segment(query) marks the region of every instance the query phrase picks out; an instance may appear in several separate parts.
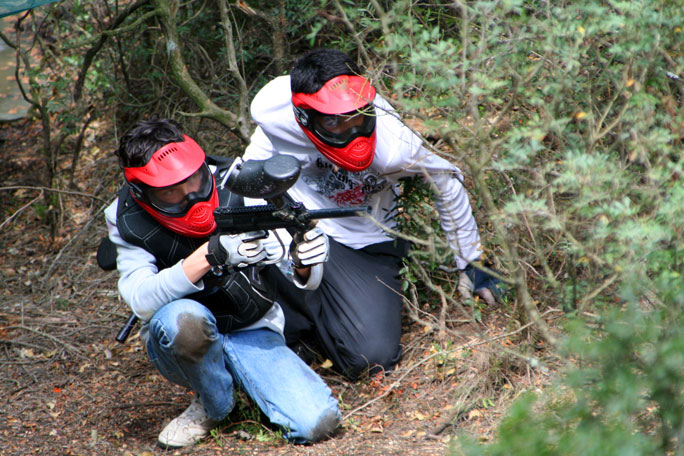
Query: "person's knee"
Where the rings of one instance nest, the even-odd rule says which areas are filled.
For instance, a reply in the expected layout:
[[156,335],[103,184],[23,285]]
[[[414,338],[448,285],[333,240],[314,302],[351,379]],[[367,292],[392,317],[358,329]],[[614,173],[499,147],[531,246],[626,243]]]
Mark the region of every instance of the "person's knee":
[[344,374],[353,379],[358,378],[363,372],[368,371],[370,375],[374,375],[379,372],[390,371],[394,369],[401,356],[401,346],[397,344],[375,343],[376,344],[369,343],[358,346],[358,351],[349,353],[345,358],[345,366],[341,366]]
[[150,335],[162,347],[171,351],[184,360],[191,362],[198,362],[208,351],[218,336],[214,317],[204,306],[192,300],[179,300],[168,304],[156,312],[150,323]]
[[332,435],[338,427],[340,423],[340,414],[338,408],[326,409],[319,415],[316,421],[308,425],[302,427],[299,432],[300,436],[297,440],[307,443],[314,443],[325,439]]
[[212,344],[216,339],[216,333],[215,326],[206,317],[190,313],[180,313],[177,317],[177,325],[178,331],[173,342],[174,348],[178,356],[190,362],[196,362],[200,361],[210,348]]

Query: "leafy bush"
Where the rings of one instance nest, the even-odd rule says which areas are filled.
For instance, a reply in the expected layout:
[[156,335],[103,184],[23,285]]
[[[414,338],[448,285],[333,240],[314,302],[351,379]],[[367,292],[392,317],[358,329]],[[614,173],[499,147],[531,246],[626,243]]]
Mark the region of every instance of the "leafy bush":
[[[684,10],[678,0],[581,0],[571,1],[489,0],[424,2],[373,0],[367,2],[300,0],[293,2],[232,2],[229,9],[239,67],[252,94],[308,46],[334,46],[350,52],[373,72],[373,82],[407,117],[419,122],[432,150],[457,164],[467,175],[473,208],[481,228],[487,256],[505,272],[514,289],[517,324],[533,323],[535,337],[544,338],[568,366],[554,387],[525,395],[511,409],[494,444],[483,446],[463,437],[453,449],[454,454],[640,454],[683,453],[684,431],[684,284],[682,262],[684,247],[684,197],[682,147],[684,131]],[[45,100],[44,125],[55,120],[64,137],[51,143],[47,134],[46,159],[56,173],[63,139],[82,130],[91,105],[115,102],[121,131],[132,120],[152,114],[194,117],[197,107],[169,75],[168,55],[159,38],[163,32],[158,15],[162,1],[143,5],[114,26],[124,7],[117,2],[105,1],[67,3],[49,10],[43,29],[33,20],[36,39],[46,57],[54,56],[54,65],[31,68],[33,96]],[[224,31],[217,26],[220,3],[182,3],[175,17],[186,67],[200,88],[218,105],[232,109],[242,92],[228,68]],[[408,228],[433,240],[413,256],[428,268],[406,268],[406,287],[425,282],[427,291],[440,290],[447,303],[456,287],[429,288],[431,277],[447,259],[433,212],[422,204],[427,194],[416,188],[410,203],[426,220],[410,219]],[[109,37],[84,78],[85,91],[77,110],[71,109],[69,84],[85,66],[87,54],[102,37]],[[542,312],[562,307],[568,313],[562,331],[548,327]],[[203,135],[219,129],[202,128]],[[250,12],[249,3],[262,9]]]
[[[534,322],[539,335],[550,341],[569,366],[555,387],[538,396],[528,394],[516,404],[500,428],[497,442],[484,447],[462,438],[454,454],[647,454],[684,451],[684,349],[682,255],[684,248],[684,197],[682,149],[684,134],[684,10],[679,2],[647,0],[637,2],[607,1],[541,2],[509,0],[419,4],[399,2],[384,10],[376,0],[371,9],[384,39],[374,43],[373,50],[384,62],[375,75],[406,114],[421,118],[428,134],[439,139],[437,151],[457,163],[474,180],[473,201],[480,220],[488,220],[485,240],[514,283],[522,318]],[[569,314],[561,336],[546,325],[539,311],[561,305]]]

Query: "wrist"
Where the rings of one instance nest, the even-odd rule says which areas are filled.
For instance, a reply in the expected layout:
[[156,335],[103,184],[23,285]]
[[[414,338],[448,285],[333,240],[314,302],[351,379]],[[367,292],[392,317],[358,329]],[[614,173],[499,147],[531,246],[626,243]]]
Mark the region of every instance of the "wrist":
[[220,267],[224,265],[228,259],[229,256],[225,250],[220,243],[220,237],[216,235],[209,238],[211,239],[200,248],[204,247],[205,253],[204,257],[208,264],[212,267]]
[[207,243],[205,243],[194,252],[187,257],[182,263],[183,270],[188,279],[193,283],[199,281],[212,267],[207,260],[206,256],[208,252],[207,247]]
[[306,266],[300,267],[293,265],[294,270],[301,280],[305,282],[309,279],[311,272],[311,267]]

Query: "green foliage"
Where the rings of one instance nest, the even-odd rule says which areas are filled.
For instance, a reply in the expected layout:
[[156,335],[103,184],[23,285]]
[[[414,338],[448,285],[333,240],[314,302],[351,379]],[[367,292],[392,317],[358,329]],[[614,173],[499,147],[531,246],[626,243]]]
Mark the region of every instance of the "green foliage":
[[[522,397],[507,414],[492,445],[482,445],[463,436],[452,450],[454,454],[675,454],[684,452],[684,316],[684,197],[682,147],[684,134],[684,10],[677,0],[587,0],[548,2],[494,0],[413,2],[408,0],[380,1],[269,0],[261,2],[228,2],[238,63],[251,95],[311,46],[337,47],[368,65],[374,84],[405,116],[419,119],[432,147],[462,169],[472,183],[471,200],[487,252],[517,287],[515,326],[531,322],[544,335],[534,312],[562,307],[568,314],[556,351],[569,365],[552,388]],[[177,117],[197,109],[170,76],[166,49],[160,45],[160,26],[150,4],[133,12],[106,41],[87,71],[83,100],[74,108],[72,89],[89,51],[129,1],[62,2],[31,27],[45,59],[25,71],[36,83],[50,118],[67,138],[79,133],[87,105],[114,109],[118,133],[138,118],[156,115]],[[239,83],[228,68],[228,52],[216,2],[179,3],[177,22],[187,72],[218,106],[232,108],[239,101]],[[453,262],[433,207],[430,188],[418,179],[404,182],[400,229],[420,241],[403,271],[405,293],[416,292],[422,304],[435,295],[428,282],[435,278],[448,298],[455,294],[453,276],[436,277]],[[280,437],[263,427],[258,413],[244,401],[237,406],[231,425],[267,439]],[[184,120],[204,135],[217,134],[219,143],[237,143],[232,136],[189,116]],[[59,202],[48,199],[33,209],[45,221]],[[282,32],[283,61],[276,61],[276,31]],[[63,145],[47,160],[57,171]],[[473,317],[477,319],[483,309],[471,301]],[[263,15],[250,14],[247,3]]]
[[[684,10],[679,2],[648,0],[636,2],[608,1],[539,2],[510,0],[420,4],[398,1],[384,10],[367,10],[367,36],[383,33],[371,49],[385,65],[375,72],[403,113],[423,119],[426,134],[440,139],[443,153],[473,179],[475,211],[492,225],[483,238],[520,288],[525,288],[538,308],[561,306],[569,312],[565,332],[556,349],[570,365],[555,387],[538,396],[526,396],[515,405],[499,429],[498,439],[492,445],[480,445],[463,437],[454,454],[631,454],[682,453],[684,446],[684,355],[682,253],[684,246],[683,162],[681,158],[684,118]],[[427,247],[417,255],[428,259],[434,253]],[[535,319],[531,302],[524,307],[530,319]],[[411,275],[410,267],[406,280],[424,280]]]
[[[222,422],[222,428],[224,432],[237,432],[246,437],[253,438],[261,442],[268,442],[273,445],[283,444],[285,441],[282,430],[264,426],[269,421],[260,410],[249,398],[243,390],[236,390],[236,404],[233,410],[226,419]],[[216,440],[220,440],[221,435],[217,432],[212,434]]]
[[411,238],[422,240],[425,244],[412,249],[400,272],[402,277],[402,292],[406,294],[410,287],[416,290],[417,295],[421,302],[436,301],[431,298],[431,293],[423,284],[426,272],[433,274],[443,265],[454,268],[453,255],[447,243],[443,241],[443,235],[439,222],[438,216],[433,204],[433,192],[423,176],[419,175],[414,177],[402,179],[402,191],[396,202],[398,231]]

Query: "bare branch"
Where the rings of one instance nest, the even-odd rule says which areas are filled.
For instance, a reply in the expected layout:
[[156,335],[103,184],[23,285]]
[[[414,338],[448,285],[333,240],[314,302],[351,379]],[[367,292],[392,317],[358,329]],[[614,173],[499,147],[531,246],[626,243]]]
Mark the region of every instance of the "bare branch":
[[228,15],[228,9],[226,4],[226,0],[221,0],[219,3],[221,22],[224,32],[227,58],[230,72],[238,83],[239,91],[239,96],[237,120],[238,127],[246,137],[250,135],[249,91],[245,79],[240,71],[238,66],[235,47],[233,37],[233,27]]
[[39,186],[9,186],[5,187],[0,187],[0,191],[9,191],[22,189],[35,190],[45,191],[57,193],[74,195],[81,196],[93,199],[102,202],[106,202],[105,200],[93,194],[78,191],[70,190],[66,190],[49,187]]
[[87,359],[87,357],[82,354],[81,350],[74,346],[56,337],[36,329],[23,325],[18,325],[14,326],[9,326],[3,329],[12,329],[16,328],[31,332],[53,341],[63,346],[71,351],[80,357]]
[[44,196],[44,194],[41,190],[41,193],[35,198],[28,203],[23,206],[13,213],[13,214],[0,224],[0,229],[2,229],[5,225],[9,223],[13,220],[26,209],[32,205]]
[[340,4],[339,0],[334,0],[335,6],[341,15],[341,20],[350,31],[359,51],[364,59],[365,65],[368,69],[372,67],[372,63],[370,58],[366,50],[366,45],[360,38],[353,25],[349,19],[345,11]]
[[287,53],[285,47],[287,43],[284,31],[285,26],[284,5],[284,0],[280,0],[280,13],[277,17],[272,14],[261,11],[248,4],[243,0],[237,0],[234,6],[247,14],[258,18],[266,22],[274,32],[272,36],[273,55],[273,59],[275,63],[275,70],[277,74],[282,74],[285,70],[285,57]]
[[[109,36],[120,31],[116,30],[125,19],[137,9],[149,3],[149,0],[139,0],[124,11],[116,18],[108,29],[109,33],[102,32],[96,44],[87,51],[84,57],[83,63],[79,72],[78,78],[74,86],[73,97],[74,101],[78,101],[81,97],[83,87],[88,70],[97,54],[103,46]],[[130,26],[133,28],[145,18],[141,18]],[[147,17],[152,15],[150,12]]]
[[233,112],[218,107],[197,84],[188,71],[181,53],[179,36],[176,26],[176,8],[172,6],[170,0],[155,0],[158,17],[162,25],[162,29],[166,42],[166,49],[173,78],[186,95],[200,108],[200,112],[195,114],[181,113],[183,114],[210,118],[220,123],[232,131],[244,141],[248,141],[250,135],[240,128],[238,116]]

